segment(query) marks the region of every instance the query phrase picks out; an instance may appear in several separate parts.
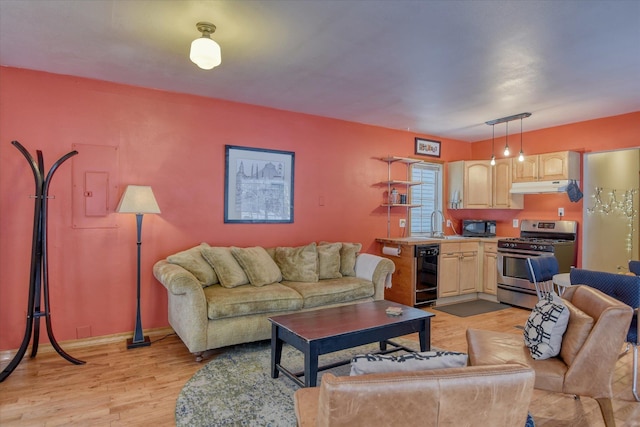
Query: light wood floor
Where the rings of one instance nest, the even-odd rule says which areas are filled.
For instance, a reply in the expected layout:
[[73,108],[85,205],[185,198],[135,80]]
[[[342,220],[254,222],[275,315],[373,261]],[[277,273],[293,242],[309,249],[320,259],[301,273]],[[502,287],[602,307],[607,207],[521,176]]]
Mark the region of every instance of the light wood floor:
[[[191,376],[217,353],[212,353],[201,363],[197,363],[175,334],[162,339],[168,331],[148,331],[154,343],[150,347],[127,350],[125,342],[128,335],[76,341],[62,344],[63,349],[73,356],[86,361],[85,365],[72,365],[50,349],[42,346],[36,358],[30,360],[29,352],[10,377],[0,384],[0,426],[53,426],[72,425],[97,426],[174,426],[174,412],[176,399],[182,387]],[[516,308],[465,318],[461,318],[431,309],[437,315],[432,320],[432,346],[466,352],[465,331],[467,327],[522,333],[516,326],[524,325],[529,312]],[[604,426],[597,403],[588,397],[577,401],[570,396],[548,393],[536,390],[530,408],[538,427],[561,426]],[[631,352],[618,361],[614,382],[615,399],[613,405],[618,426],[640,426],[640,404],[634,401],[631,392]],[[4,369],[13,354],[0,353],[0,368]]]

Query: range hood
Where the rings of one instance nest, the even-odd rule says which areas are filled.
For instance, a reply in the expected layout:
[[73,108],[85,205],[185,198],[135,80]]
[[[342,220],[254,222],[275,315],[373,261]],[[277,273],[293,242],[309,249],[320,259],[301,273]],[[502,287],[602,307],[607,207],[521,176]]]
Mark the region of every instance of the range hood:
[[566,192],[568,186],[571,180],[555,180],[553,181],[543,181],[519,183],[513,183],[511,188],[510,193],[515,194],[530,194],[553,193]]

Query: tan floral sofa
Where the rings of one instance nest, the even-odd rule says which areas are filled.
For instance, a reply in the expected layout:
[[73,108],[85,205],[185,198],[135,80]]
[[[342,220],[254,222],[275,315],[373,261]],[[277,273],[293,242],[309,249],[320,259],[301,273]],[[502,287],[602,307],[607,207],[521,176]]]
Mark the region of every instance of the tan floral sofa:
[[267,317],[288,313],[384,299],[384,286],[391,286],[391,275],[396,268],[391,260],[369,254],[360,254],[361,243],[313,242],[305,246],[265,248],[213,247],[205,243],[177,253],[157,262],[153,268],[154,275],[168,290],[168,322],[199,362],[203,354],[206,350],[271,338],[271,325]]

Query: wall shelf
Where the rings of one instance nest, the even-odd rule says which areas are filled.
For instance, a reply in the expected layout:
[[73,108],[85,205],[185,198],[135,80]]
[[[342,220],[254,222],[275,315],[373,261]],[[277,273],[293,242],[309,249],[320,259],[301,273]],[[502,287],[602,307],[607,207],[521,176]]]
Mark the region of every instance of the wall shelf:
[[[421,205],[411,203],[409,199],[409,191],[410,187],[423,184],[421,183],[423,182],[411,180],[411,174],[409,166],[418,163],[422,163],[423,161],[419,159],[393,156],[385,156],[378,159],[387,163],[388,174],[387,179],[388,180],[377,183],[376,185],[387,186],[387,202],[380,205],[387,208],[387,237],[390,237],[391,219],[391,208],[406,208],[407,218],[409,213],[409,208],[420,207]],[[391,165],[395,163],[406,164],[406,179],[396,179],[392,178]],[[392,203],[388,200],[394,187],[400,187],[400,192],[405,192],[408,203]]]

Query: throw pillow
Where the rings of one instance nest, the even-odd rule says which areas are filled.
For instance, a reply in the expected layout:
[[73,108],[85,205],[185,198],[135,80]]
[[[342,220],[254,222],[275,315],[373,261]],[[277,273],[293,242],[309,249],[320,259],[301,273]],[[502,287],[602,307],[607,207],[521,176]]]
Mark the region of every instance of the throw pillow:
[[249,279],[242,268],[235,259],[232,254],[230,248],[226,247],[211,247],[202,249],[202,255],[213,268],[215,271],[222,286],[227,288],[231,288],[249,283]]
[[318,259],[315,241],[307,246],[293,247],[277,247],[275,253],[275,261],[281,271],[283,279],[288,281],[309,282],[318,282]]
[[562,343],[562,338],[567,328],[570,314],[568,309],[560,297],[552,293],[539,300],[534,307],[528,319],[524,329],[524,341],[534,359],[541,360],[557,356],[560,352]]
[[261,286],[281,281],[282,277],[280,269],[264,248],[260,247],[243,248],[231,247],[231,253],[243,269],[247,276],[250,282],[254,286]]
[[[340,267],[340,272],[342,276],[356,276],[355,272],[355,268],[356,258],[358,254],[362,248],[362,244],[358,243],[353,243],[343,242],[340,251],[341,264]],[[320,242],[320,245],[328,244],[330,242]]]
[[582,347],[593,327],[594,323],[594,319],[568,301],[563,301],[568,309],[570,314],[567,328],[562,340],[560,356],[568,366],[572,364],[578,352]]
[[430,351],[426,352],[415,352],[397,356],[378,354],[368,354],[355,356],[351,362],[351,376],[376,373],[401,372],[460,367],[466,366],[468,357],[466,353],[462,353],[447,351]]
[[340,270],[341,263],[340,250],[343,244],[339,243],[325,243],[317,246],[318,258],[319,279],[333,279],[342,277]]
[[214,270],[204,258],[201,253],[202,248],[206,248],[210,246],[206,243],[201,243],[200,245],[174,254],[167,257],[167,262],[180,266],[192,273],[201,284],[204,287],[218,283],[218,279]]

